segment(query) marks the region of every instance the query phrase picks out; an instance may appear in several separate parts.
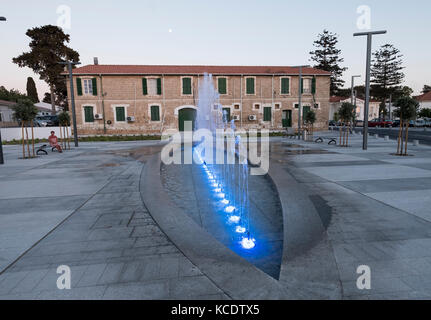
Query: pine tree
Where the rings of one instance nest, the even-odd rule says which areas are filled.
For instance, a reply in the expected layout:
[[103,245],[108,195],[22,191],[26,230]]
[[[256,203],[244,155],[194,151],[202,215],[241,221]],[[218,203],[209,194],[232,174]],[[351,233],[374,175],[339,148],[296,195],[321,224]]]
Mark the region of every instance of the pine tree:
[[344,62],[344,58],[340,58],[341,50],[337,49],[336,46],[338,42],[338,35],[334,33],[329,32],[328,30],[324,30],[323,33],[318,35],[318,39],[313,44],[316,50],[310,52],[311,57],[311,61],[317,62],[314,66],[315,68],[326,71],[331,72],[331,82],[330,89],[331,95],[336,95],[338,91],[344,84],[344,80],[341,79],[343,72],[347,70],[346,66],[341,68],[340,63]]
[[373,58],[371,70],[371,75],[372,95],[383,103],[388,99],[391,94],[397,96],[402,96],[403,87],[400,86],[404,79],[404,73],[401,71],[405,68],[402,65],[402,56],[399,50],[392,45],[388,44],[384,44],[380,49],[373,53]]
[[37,103],[41,101],[39,100],[38,96],[37,89],[34,81],[32,77],[28,77],[27,79],[27,83],[26,87],[27,95],[29,98],[33,103]]
[[55,94],[59,92],[63,92],[62,83],[65,87],[63,80],[59,80],[60,75],[64,70],[64,66],[57,62],[68,60],[75,62],[79,62],[79,53],[67,46],[70,41],[70,36],[64,33],[62,29],[56,26],[50,25],[45,26],[29,29],[25,34],[32,39],[29,45],[31,51],[23,53],[17,57],[13,58],[13,63],[17,64],[21,67],[29,67],[36,73],[40,75],[40,79],[46,81],[50,87],[52,111],[55,115]]
[[431,91],[431,86],[429,85],[424,85],[424,86],[422,90],[422,94],[423,94],[427,93]]

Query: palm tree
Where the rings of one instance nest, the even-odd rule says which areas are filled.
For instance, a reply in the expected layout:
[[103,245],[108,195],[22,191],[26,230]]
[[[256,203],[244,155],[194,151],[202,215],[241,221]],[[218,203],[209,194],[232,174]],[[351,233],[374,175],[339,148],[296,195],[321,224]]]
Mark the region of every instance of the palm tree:
[[402,156],[407,156],[408,136],[409,125],[410,121],[416,118],[419,106],[419,102],[410,97],[405,96],[398,99],[395,103],[395,105],[397,108],[394,113],[396,117],[400,117],[400,126],[398,138],[397,155]]
[[[17,103],[13,108],[14,112],[14,118],[21,123],[22,133],[22,141],[23,155],[23,159],[35,157],[34,140],[34,132],[33,128],[34,120],[37,115],[38,111],[34,104],[31,100],[27,99],[20,99]],[[30,153],[30,147],[28,131],[28,127],[29,123],[31,125],[32,133],[32,156]],[[27,145],[27,149],[28,157],[26,154],[25,145]],[[25,129],[25,137],[24,134],[24,127]]]
[[342,122],[343,122],[343,125],[342,130],[340,127],[340,145],[345,147],[349,146],[348,145],[349,130],[346,130],[346,128],[349,128],[353,120],[355,115],[354,114],[355,107],[352,103],[344,102],[341,106],[338,112],[339,117]]

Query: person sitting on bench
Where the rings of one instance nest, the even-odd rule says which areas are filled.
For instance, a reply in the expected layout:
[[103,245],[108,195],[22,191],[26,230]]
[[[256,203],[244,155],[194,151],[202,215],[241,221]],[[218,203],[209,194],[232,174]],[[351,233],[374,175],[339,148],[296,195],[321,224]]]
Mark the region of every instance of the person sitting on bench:
[[51,131],[51,134],[48,139],[49,142],[51,147],[55,148],[60,152],[58,153],[62,153],[62,149],[60,145],[58,144],[58,140],[57,136],[56,136],[54,131]]

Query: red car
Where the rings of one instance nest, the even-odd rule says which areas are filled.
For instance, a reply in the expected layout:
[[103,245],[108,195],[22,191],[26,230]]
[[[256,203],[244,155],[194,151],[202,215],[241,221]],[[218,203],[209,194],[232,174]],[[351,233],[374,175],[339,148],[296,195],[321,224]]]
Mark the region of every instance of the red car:
[[392,121],[388,120],[383,120],[375,119],[373,120],[368,122],[368,126],[372,128],[373,127],[380,127],[387,128],[392,127],[393,123]]

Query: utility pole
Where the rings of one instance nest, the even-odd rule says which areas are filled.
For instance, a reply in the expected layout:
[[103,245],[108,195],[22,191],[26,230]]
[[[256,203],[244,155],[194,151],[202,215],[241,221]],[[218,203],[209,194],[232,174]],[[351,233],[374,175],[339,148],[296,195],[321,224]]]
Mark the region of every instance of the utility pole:
[[[2,145],[1,132],[1,128],[0,130],[0,164],[4,164],[4,160],[3,149]],[[4,17],[0,17],[0,21],[6,21],[6,18]]]
[[76,118],[75,102],[74,97],[74,90],[73,77],[72,66],[81,64],[78,62],[67,61],[63,62],[59,62],[59,64],[67,65],[69,74],[70,86],[71,103],[72,111],[73,128],[74,136],[74,141],[75,147],[78,147],[78,136]]
[[351,82],[351,103],[352,105],[356,105],[355,100],[357,99],[355,99],[356,97],[354,87],[354,80],[355,78],[359,78],[362,76],[358,75],[354,75],[353,77],[352,75]]
[[307,68],[311,66],[307,65],[302,65],[300,66],[296,66],[293,68],[299,68],[299,74],[298,93],[298,140],[302,139],[301,138],[300,132],[301,132],[302,121],[301,116],[302,110],[302,76],[303,68]]
[[367,45],[366,68],[366,85],[365,96],[364,115],[363,138],[363,150],[368,150],[368,122],[369,114],[370,92],[370,86],[371,60],[372,40],[372,36],[375,35],[386,34],[388,31],[373,31],[371,32],[366,32],[356,33],[352,36],[367,36]]

